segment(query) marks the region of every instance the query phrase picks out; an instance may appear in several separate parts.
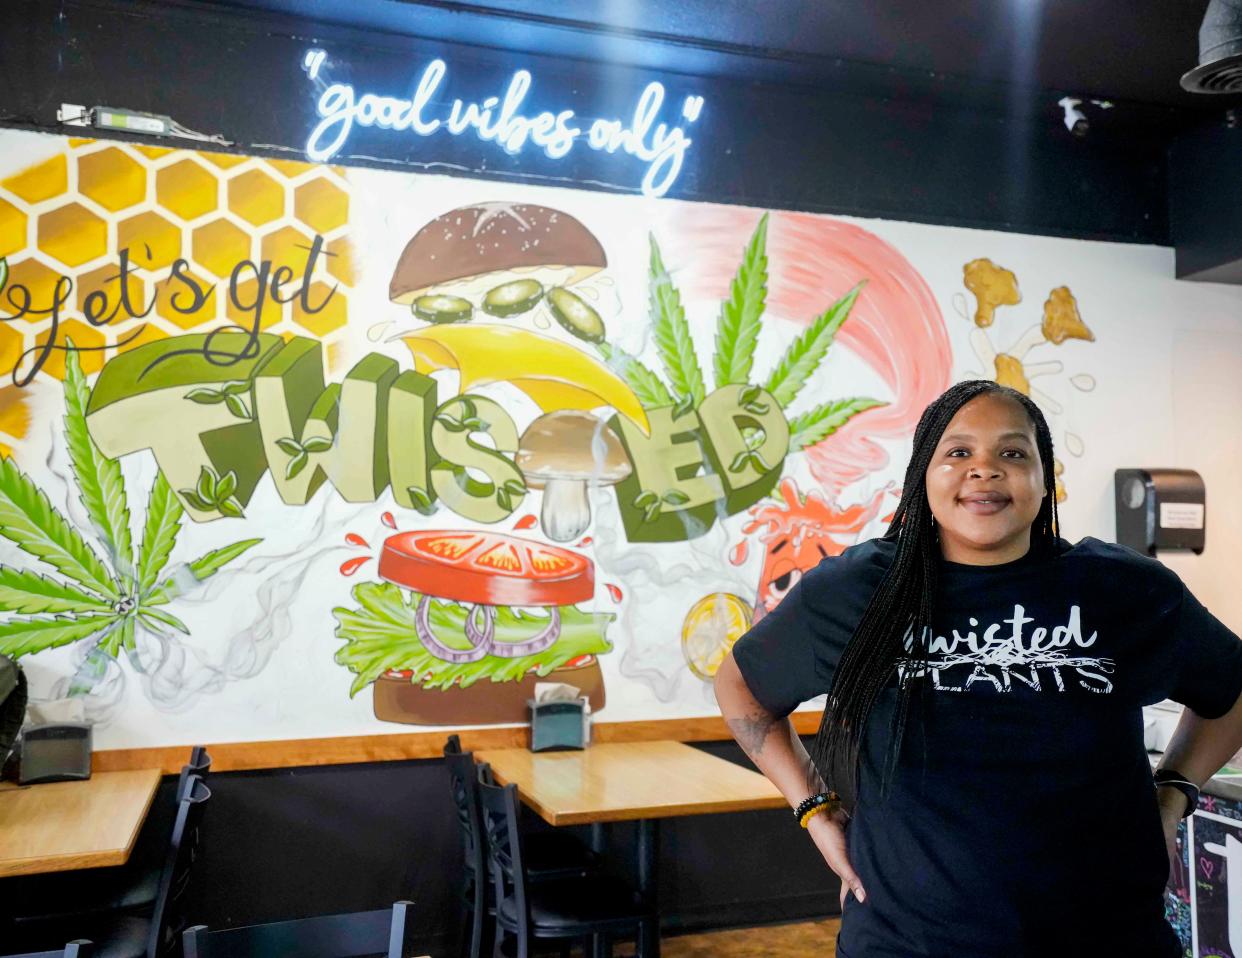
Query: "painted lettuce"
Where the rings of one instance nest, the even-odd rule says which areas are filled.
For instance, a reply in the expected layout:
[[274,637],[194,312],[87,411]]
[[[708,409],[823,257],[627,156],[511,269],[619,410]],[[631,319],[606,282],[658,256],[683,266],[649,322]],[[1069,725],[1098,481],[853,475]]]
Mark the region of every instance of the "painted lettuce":
[[[615,615],[583,612],[574,606],[560,606],[561,630],[557,643],[542,653],[512,659],[489,655],[476,662],[459,664],[442,660],[424,648],[415,634],[415,611],[422,596],[389,583],[359,583],[351,592],[359,608],[337,608],[332,611],[339,623],[335,634],[348,643],[336,653],[335,660],[357,675],[350,689],[351,697],[390,670],[412,672],[414,681],[429,689],[447,689],[455,684],[465,688],[486,677],[494,682],[517,681],[533,669],[540,677],[581,656],[606,654],[613,647],[604,634]],[[452,647],[469,648],[463,636],[468,608],[453,602],[433,599],[429,620],[437,639]],[[523,615],[510,607],[497,606],[494,637],[497,643],[522,641],[538,630],[546,620]]]

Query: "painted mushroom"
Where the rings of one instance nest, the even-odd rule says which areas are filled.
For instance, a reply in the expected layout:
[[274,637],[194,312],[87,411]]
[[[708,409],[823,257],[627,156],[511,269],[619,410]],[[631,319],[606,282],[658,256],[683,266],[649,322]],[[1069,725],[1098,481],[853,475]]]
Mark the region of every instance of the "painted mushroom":
[[515,461],[529,488],[544,490],[540,521],[544,532],[551,540],[562,542],[574,540],[588,528],[592,516],[587,487],[613,485],[628,476],[632,470],[620,440],[602,420],[588,413],[574,410],[560,410],[538,417],[522,435]]

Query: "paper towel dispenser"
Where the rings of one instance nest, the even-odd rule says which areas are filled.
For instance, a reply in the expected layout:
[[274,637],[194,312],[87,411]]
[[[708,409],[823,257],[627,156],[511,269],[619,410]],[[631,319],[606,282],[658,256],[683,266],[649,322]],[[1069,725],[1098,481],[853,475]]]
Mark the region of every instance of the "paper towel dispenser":
[[1201,555],[1205,544],[1205,487],[1202,477],[1194,470],[1174,469],[1117,469],[1115,473],[1116,542],[1151,556],[1159,550],[1187,550]]

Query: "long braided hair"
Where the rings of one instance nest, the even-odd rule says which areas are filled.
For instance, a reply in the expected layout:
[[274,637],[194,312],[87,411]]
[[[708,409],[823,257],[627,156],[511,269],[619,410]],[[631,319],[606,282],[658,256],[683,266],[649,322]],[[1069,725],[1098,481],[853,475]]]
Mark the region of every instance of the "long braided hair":
[[933,453],[950,421],[967,402],[984,395],[1000,395],[1022,406],[1034,426],[1046,493],[1031,528],[1031,551],[1050,555],[1057,547],[1057,517],[1052,437],[1043,413],[1025,394],[989,380],[967,380],[951,387],[926,408],[915,430],[911,457],[906,471],[901,499],[883,539],[896,541],[896,556],[874,593],[840,659],[811,753],[815,768],[827,784],[845,796],[857,796],[858,761],[862,738],[870,713],[891,676],[898,672],[898,697],[881,786],[885,791],[896,764],[912,698],[925,683],[915,680],[925,675],[928,655],[925,634],[932,623],[937,594],[937,568],[941,552],[926,490],[926,473]]

